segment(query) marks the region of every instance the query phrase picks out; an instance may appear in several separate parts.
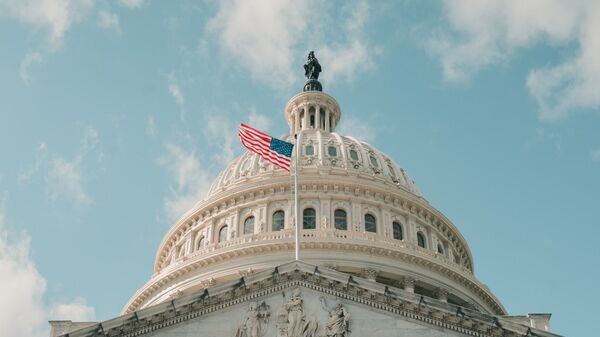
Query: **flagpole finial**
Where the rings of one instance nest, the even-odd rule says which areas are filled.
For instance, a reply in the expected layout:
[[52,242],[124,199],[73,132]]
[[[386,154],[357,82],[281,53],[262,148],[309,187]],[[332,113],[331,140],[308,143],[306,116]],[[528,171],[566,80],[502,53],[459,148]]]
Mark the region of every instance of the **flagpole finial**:
[[314,53],[314,51],[310,51],[307,58],[307,62],[304,66],[305,72],[305,76],[308,78],[304,86],[303,91],[322,91],[322,86],[318,79],[319,75],[322,71],[321,66],[318,61]]

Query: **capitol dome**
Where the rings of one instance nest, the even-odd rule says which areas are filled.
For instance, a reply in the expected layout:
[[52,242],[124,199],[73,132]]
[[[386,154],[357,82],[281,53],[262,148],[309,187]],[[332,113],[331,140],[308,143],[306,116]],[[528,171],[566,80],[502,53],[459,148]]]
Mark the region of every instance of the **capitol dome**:
[[[309,88],[290,99],[284,110],[284,116],[289,126],[289,133],[281,138],[299,144],[299,213],[301,218],[300,257],[303,262],[401,289],[407,292],[492,315],[505,315],[506,311],[498,299],[473,275],[473,260],[467,243],[455,225],[424,198],[406,171],[385,154],[372,146],[353,137],[337,134],[336,129],[342,116],[342,110],[334,98],[321,91],[317,88]],[[294,186],[292,176],[287,172],[275,167],[251,152],[246,152],[230,164],[217,178],[204,199],[200,201],[169,229],[157,250],[152,277],[130,300],[123,309],[123,315],[160,303],[279,266],[294,260]]]

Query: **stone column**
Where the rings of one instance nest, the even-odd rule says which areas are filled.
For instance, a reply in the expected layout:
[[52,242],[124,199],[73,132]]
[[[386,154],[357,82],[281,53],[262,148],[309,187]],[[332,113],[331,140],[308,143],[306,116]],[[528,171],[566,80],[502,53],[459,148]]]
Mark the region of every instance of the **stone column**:
[[331,132],[330,125],[330,110],[328,107],[325,112],[325,131],[330,132]]
[[411,277],[408,276],[404,278],[404,290],[410,293],[414,293],[415,289],[415,279]]
[[294,128],[292,131],[292,133],[297,133],[300,129],[300,117],[299,119],[300,112],[298,109],[294,109]]
[[309,112],[308,105],[304,105],[303,109],[304,111],[304,113],[303,120],[304,118],[303,125],[302,129],[308,129],[309,117]]
[[317,105],[315,107],[315,128],[320,128],[320,107],[321,106]]

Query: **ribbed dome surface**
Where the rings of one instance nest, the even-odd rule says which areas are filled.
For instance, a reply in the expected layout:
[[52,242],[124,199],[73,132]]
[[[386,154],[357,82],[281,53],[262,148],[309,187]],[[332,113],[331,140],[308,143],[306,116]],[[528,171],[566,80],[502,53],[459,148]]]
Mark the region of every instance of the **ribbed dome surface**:
[[[421,195],[414,182],[408,175],[404,169],[391,160],[389,156],[371,146],[352,137],[342,136],[337,133],[318,130],[305,130],[300,137],[301,141],[301,166],[308,171],[318,170],[337,175],[353,176],[371,181],[375,180],[409,192],[417,196]],[[269,179],[274,175],[284,175],[289,174],[265,161],[254,153],[248,151],[236,159],[220,174],[211,187],[207,197],[236,187],[252,178],[259,178]],[[291,136],[282,138],[290,142],[295,142]]]

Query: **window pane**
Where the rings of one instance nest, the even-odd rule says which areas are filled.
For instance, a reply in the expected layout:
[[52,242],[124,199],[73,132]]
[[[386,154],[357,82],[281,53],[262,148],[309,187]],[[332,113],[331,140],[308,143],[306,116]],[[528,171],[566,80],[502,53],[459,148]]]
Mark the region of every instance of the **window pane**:
[[315,229],[316,227],[316,211],[312,208],[308,208],[303,211],[303,228],[306,229]]
[[374,216],[370,214],[366,214],[365,217],[365,231],[367,232],[371,232],[375,233],[376,231],[376,220]]
[[334,213],[334,223],[335,229],[342,230],[347,230],[347,216],[346,211],[340,209],[336,209]]
[[369,157],[370,159],[371,164],[375,167],[378,168],[379,166],[378,167],[378,162],[376,158],[372,153]]
[[314,146],[311,145],[307,145],[305,149],[305,151],[306,155],[314,155]]
[[359,159],[357,151],[353,149],[352,148],[349,152],[350,154],[350,158],[355,161],[358,161]]
[[280,210],[273,213],[272,222],[272,230],[274,231],[278,231],[283,229],[285,225],[285,216],[283,211]]
[[201,250],[203,249],[205,245],[205,240],[203,236],[198,242],[197,246],[197,250]]
[[329,146],[328,148],[328,152],[329,156],[336,157],[337,155],[337,148],[334,146]]
[[403,239],[402,226],[399,222],[394,222],[393,225],[393,238],[397,240],[401,240]]
[[253,234],[254,232],[254,228],[255,218],[252,216],[246,219],[244,223],[244,234]]
[[444,252],[443,248],[441,244],[438,244],[437,249],[439,254],[444,254]]
[[388,163],[388,169],[390,173],[390,175],[392,178],[396,178],[396,174],[394,169],[391,164]]
[[422,232],[418,232],[417,235],[418,246],[424,248],[426,247],[426,242],[425,237]]
[[223,242],[227,240],[228,226],[226,225],[219,230],[219,235],[218,240],[219,242]]

